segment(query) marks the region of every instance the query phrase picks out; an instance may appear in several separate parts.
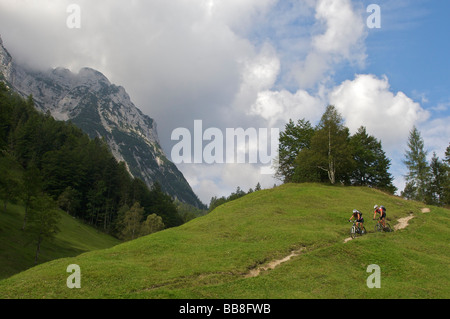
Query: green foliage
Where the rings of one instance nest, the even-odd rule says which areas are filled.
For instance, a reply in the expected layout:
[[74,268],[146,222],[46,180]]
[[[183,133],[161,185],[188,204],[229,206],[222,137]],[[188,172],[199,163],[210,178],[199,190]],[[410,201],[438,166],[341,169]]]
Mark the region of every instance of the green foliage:
[[18,195],[20,190],[20,176],[17,176],[17,171],[20,166],[10,154],[4,151],[0,154],[0,196],[3,200],[3,212],[6,212],[8,202],[13,202],[18,199]]
[[445,179],[443,183],[443,202],[442,204],[446,206],[450,206],[450,143],[449,145],[446,149],[444,163]]
[[430,164],[430,176],[429,185],[426,202],[433,205],[439,206],[445,204],[445,187],[446,181],[449,177],[446,174],[446,167],[444,163],[440,161],[435,152],[434,151]]
[[355,166],[350,176],[352,185],[359,186],[371,186],[388,191],[390,193],[395,193],[396,188],[393,184],[393,177],[389,174],[390,162],[382,148],[381,142],[374,137],[367,134],[365,127],[360,127],[355,135],[350,138],[350,143],[354,153]]
[[212,211],[216,208],[226,203],[240,198],[248,194],[250,194],[261,190],[261,186],[259,182],[258,182],[254,191],[251,187],[247,193],[240,188],[239,186],[237,187],[235,192],[233,192],[228,196],[227,197],[223,196],[219,198],[216,196],[212,197],[210,203],[208,212]]
[[409,171],[405,177],[406,181],[405,191],[401,195],[407,198],[425,202],[427,195],[427,186],[430,175],[430,169],[426,159],[427,153],[424,148],[424,143],[422,138],[418,129],[414,126],[410,133],[408,140],[408,149],[405,153],[405,158],[404,163]]
[[361,127],[354,136],[350,136],[349,129],[344,126],[343,119],[334,106],[329,105],[317,126],[313,129],[310,123],[304,119],[299,121],[296,126],[291,119],[285,128],[285,132],[280,133],[280,156],[277,170],[277,174],[285,181],[300,182],[317,182],[334,184],[339,183],[349,185],[374,187],[394,193],[396,189],[393,185],[393,178],[388,171],[390,167],[390,161],[386,156],[379,141],[372,136],[368,135],[365,128]]
[[150,214],[144,219],[144,209],[137,201],[129,210],[127,206],[122,207],[119,213],[119,218],[118,222],[121,230],[120,235],[121,239],[126,241],[133,240],[139,237],[144,236],[163,230],[165,227],[162,217],[155,214]]
[[152,215],[148,215],[146,220],[141,224],[140,234],[141,236],[145,236],[162,230],[166,227],[165,226],[163,222],[161,217],[155,214],[150,214]]
[[313,137],[311,143],[311,150],[314,152],[315,164],[318,168],[327,173],[327,177],[332,185],[339,181],[348,183],[349,178],[349,174],[352,170],[353,162],[351,147],[349,141],[350,134],[348,129],[343,125],[343,119],[334,106],[328,106],[319,123],[316,132]]
[[178,213],[182,219],[184,223],[185,223],[200,216],[206,215],[207,211],[208,210],[204,209],[201,209],[186,203],[184,203],[178,200],[175,200],[174,203],[177,209]]
[[141,225],[141,221],[143,217],[144,210],[137,201],[129,210],[125,213],[121,222],[123,226],[121,233],[121,238],[125,240],[132,240],[138,237],[140,233]]
[[286,183],[291,182],[293,177],[295,166],[295,161],[300,151],[310,148],[311,140],[314,133],[314,129],[310,123],[310,122],[304,119],[298,120],[296,125],[291,118],[285,126],[285,130],[280,133],[278,157],[278,165],[276,173],[276,176]]
[[56,205],[52,199],[46,195],[40,195],[32,198],[30,204],[29,225],[27,228],[27,234],[33,238],[36,245],[35,265],[37,264],[42,242],[45,240],[52,240],[60,230],[58,226],[60,218]]
[[406,177],[405,175],[406,183],[405,187],[401,195],[406,198],[421,201],[430,204],[440,206],[445,206],[450,204],[450,168],[449,164],[450,160],[450,145],[446,150],[445,154],[446,158],[441,162],[434,151],[433,155],[429,164],[427,161],[427,152],[425,149],[424,142],[418,129],[414,126],[408,140],[408,149],[405,153],[405,158],[404,163],[408,170]]

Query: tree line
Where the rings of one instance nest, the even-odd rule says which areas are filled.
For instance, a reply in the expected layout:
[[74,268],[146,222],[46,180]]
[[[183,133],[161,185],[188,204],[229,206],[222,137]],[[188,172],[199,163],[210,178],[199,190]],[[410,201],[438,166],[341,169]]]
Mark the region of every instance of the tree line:
[[[314,127],[305,119],[300,119],[296,123],[291,119],[285,126],[285,130],[280,133],[279,148],[276,176],[286,183],[316,182],[373,187],[394,194],[397,190],[393,183],[393,177],[389,172],[391,161],[386,155],[379,140],[368,134],[365,127],[361,126],[354,135],[351,135],[341,116],[334,106],[329,105],[321,118],[320,122]],[[450,143],[446,150],[444,159],[440,161],[435,152],[428,163],[427,157],[428,153],[425,149],[423,140],[417,128],[413,126],[408,139],[408,148],[403,162],[407,168],[405,189],[401,193],[401,197],[421,201],[427,204],[442,206],[450,206]]]
[[351,135],[349,130],[344,124],[343,118],[333,105],[329,105],[317,125],[313,127],[311,123],[305,119],[299,119],[296,124],[292,119],[286,124],[284,131],[280,133],[278,161],[277,165],[276,176],[286,183],[316,182],[360,186],[368,186],[384,190],[393,194],[397,189],[393,184],[393,178],[389,171],[391,163],[383,150],[381,142],[374,137],[368,134],[365,127],[361,126],[355,134]]
[[219,197],[216,196],[212,197],[210,201],[208,213],[212,211],[217,207],[225,203],[235,200],[244,196],[251,193],[261,190],[261,186],[259,181],[255,187],[255,189],[251,188],[246,192],[239,187],[241,186],[237,186],[236,191],[231,193],[229,196],[225,196]]
[[[31,96],[26,100],[10,90],[0,81],[0,197],[3,201],[3,209],[6,210],[7,202],[19,202],[24,206],[25,214],[23,226],[24,231],[29,222],[35,226],[38,213],[51,212],[59,208],[93,226],[117,237],[129,238],[128,232],[123,230],[129,226],[125,221],[127,212],[139,208],[141,225],[147,223],[148,229],[159,229],[173,227],[183,224],[183,217],[179,215],[173,199],[161,190],[161,186],[156,183],[149,189],[142,180],[131,176],[123,162],[117,162],[103,139],[99,138],[91,139],[72,123],[55,120],[49,113],[43,114],[36,110]],[[157,219],[154,227],[148,224]],[[57,231],[56,221],[52,227]],[[49,216],[42,219],[52,220]],[[139,234],[147,233],[140,230]]]

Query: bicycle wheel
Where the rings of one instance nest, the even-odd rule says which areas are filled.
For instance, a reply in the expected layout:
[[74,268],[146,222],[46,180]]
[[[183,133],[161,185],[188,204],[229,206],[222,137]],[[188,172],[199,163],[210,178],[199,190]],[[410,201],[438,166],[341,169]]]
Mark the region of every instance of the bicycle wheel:
[[351,237],[353,240],[356,236],[356,227],[354,226],[352,226],[350,232]]
[[363,227],[361,232],[361,236],[367,233],[367,232],[364,226]]
[[386,225],[383,230],[386,232],[392,232],[392,228],[391,228],[390,224],[386,223],[385,225]]
[[378,222],[375,226],[375,232],[381,232],[382,229],[382,225],[379,223]]

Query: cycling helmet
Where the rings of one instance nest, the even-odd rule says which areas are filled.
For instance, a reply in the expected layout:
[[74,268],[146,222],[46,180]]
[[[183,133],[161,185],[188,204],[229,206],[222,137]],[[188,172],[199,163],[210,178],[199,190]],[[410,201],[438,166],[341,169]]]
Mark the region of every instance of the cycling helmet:
[[376,205],[375,204],[374,209],[377,209],[378,207],[378,205]]
[[356,208],[355,210],[354,208],[353,213],[358,213],[359,212]]

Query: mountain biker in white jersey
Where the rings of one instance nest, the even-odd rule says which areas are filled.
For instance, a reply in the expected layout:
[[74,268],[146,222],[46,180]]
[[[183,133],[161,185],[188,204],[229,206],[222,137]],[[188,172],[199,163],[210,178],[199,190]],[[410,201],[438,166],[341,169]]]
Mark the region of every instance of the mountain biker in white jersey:
[[359,227],[359,228],[362,233],[363,228],[364,218],[363,220],[362,214],[361,212],[355,209],[354,208],[351,218],[348,220],[351,221],[354,217],[356,220],[356,226]]

